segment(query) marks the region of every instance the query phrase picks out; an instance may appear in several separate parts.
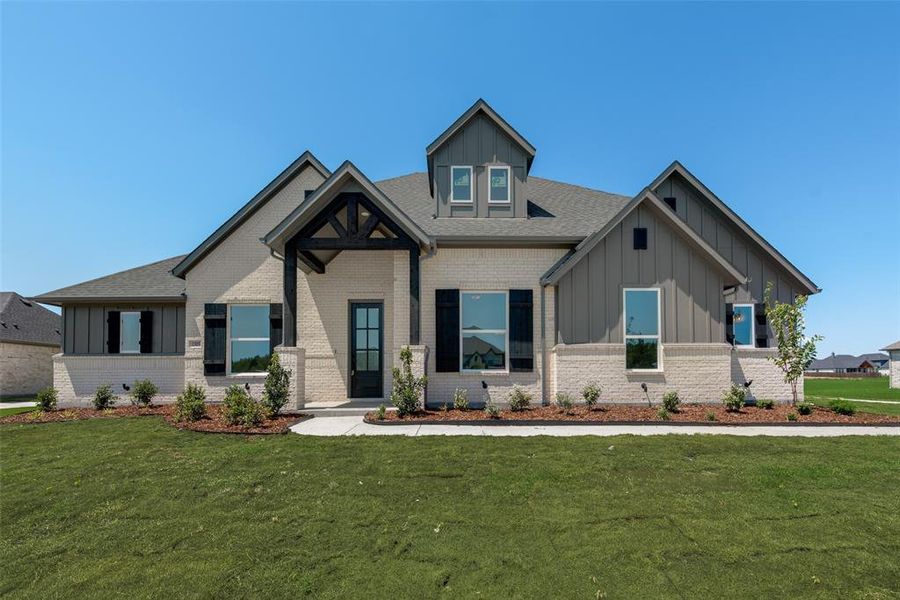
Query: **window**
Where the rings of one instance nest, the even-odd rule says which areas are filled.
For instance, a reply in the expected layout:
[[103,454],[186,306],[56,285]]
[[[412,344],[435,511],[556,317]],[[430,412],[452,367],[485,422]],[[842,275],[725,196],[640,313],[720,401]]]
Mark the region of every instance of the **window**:
[[473,168],[470,166],[453,166],[451,169],[451,193],[450,202],[463,202],[470,203],[473,199],[473,187],[472,183],[473,177]]
[[506,166],[500,167],[493,166],[489,168],[489,202],[506,203],[510,202],[510,168]]
[[671,210],[676,211],[677,209],[677,201],[676,197],[665,197],[664,202],[668,205]]
[[140,312],[122,312],[120,315],[120,353],[140,353]]
[[646,250],[648,246],[647,247],[648,239],[647,228],[640,227],[638,228],[634,228],[633,233],[633,246],[635,250]]
[[626,289],[624,291],[624,335],[626,347],[626,369],[633,370],[660,370],[660,291],[656,288]]
[[755,338],[754,304],[735,304],[733,307],[733,321],[734,345],[738,347],[753,347]]
[[466,371],[507,370],[507,292],[461,292],[460,317],[461,370]]
[[230,374],[266,372],[270,355],[269,324],[269,305],[231,305],[230,310]]

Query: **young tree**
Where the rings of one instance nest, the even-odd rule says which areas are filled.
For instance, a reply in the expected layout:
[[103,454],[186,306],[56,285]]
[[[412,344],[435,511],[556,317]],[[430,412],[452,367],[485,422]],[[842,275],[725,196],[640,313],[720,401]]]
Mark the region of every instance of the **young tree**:
[[780,303],[772,299],[772,284],[768,283],[765,292],[766,318],[774,333],[777,347],[777,355],[768,358],[782,370],[785,382],[791,384],[792,396],[792,404],[796,404],[798,398],[797,386],[805,370],[816,356],[816,344],[824,338],[818,335],[807,338],[804,333],[805,327],[804,309],[808,299],[805,295],[798,295],[793,303]]
[[400,351],[400,358],[401,368],[393,367],[392,371],[393,377],[393,390],[391,396],[392,403],[396,406],[401,416],[417,412],[421,408],[420,397],[421,393],[425,388],[427,380],[425,376],[417,377],[412,373],[412,353],[409,346],[403,346]]

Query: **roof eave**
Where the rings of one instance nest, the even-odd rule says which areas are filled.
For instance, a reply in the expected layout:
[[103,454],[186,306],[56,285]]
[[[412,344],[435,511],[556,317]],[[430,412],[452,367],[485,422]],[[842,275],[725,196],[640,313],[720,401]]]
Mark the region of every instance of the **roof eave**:
[[75,304],[121,303],[182,303],[186,302],[186,296],[182,294],[175,296],[124,296],[120,297],[112,296],[94,296],[90,297],[80,296],[35,296],[27,299],[40,303],[55,306],[59,306]]

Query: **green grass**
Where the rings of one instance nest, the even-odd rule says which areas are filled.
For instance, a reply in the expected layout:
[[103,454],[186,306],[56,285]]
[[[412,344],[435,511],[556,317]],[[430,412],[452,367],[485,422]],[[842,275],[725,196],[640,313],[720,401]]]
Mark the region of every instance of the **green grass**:
[[900,401],[900,389],[894,388],[889,388],[889,377],[883,376],[881,377],[869,377],[852,379],[804,378],[804,392],[806,396],[832,398],[836,397],[858,399],[893,400]]
[[157,418],[139,418],[0,427],[0,596],[14,598],[137,597],[400,598],[595,598],[598,591],[610,598],[762,597],[883,598],[900,596],[900,437],[750,438],[723,436],[580,438],[309,438],[293,435],[248,438],[177,431]]
[[35,407],[19,407],[15,408],[0,408],[0,417],[4,416],[13,415],[21,413],[33,411]]

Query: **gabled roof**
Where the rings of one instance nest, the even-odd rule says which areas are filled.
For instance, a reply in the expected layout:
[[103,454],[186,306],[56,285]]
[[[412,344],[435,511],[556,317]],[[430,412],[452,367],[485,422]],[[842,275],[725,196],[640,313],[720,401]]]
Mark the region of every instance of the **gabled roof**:
[[115,302],[184,302],[185,282],[172,274],[172,268],[186,257],[181,255],[102,277],[56,290],[34,297],[35,301],[55,305],[82,302],[108,301]]
[[433,156],[434,152],[479,113],[483,114],[510,137],[527,155],[527,172],[531,168],[536,152],[535,147],[531,144],[508,123],[484,100],[480,98],[430,144],[426,148],[426,152],[429,180],[429,188],[433,195]]
[[373,202],[413,239],[430,249],[432,241],[428,234],[406,214],[380,189],[373,183],[350,161],[345,161],[333,174],[262,239],[263,242],[277,252],[283,253],[285,242],[306,224],[348,183],[356,183]]
[[22,343],[40,345],[59,346],[61,342],[60,327],[61,320],[59,315],[37,304],[30,301],[14,292],[0,292],[0,342]]
[[821,289],[789,261],[710,190],[684,166],[677,159],[659,175],[650,185],[650,189],[655,191],[670,175],[676,172],[725,215],[739,229],[749,237],[772,258],[806,287],[809,294],[819,293]]
[[613,218],[602,228],[588,237],[576,246],[575,250],[551,267],[541,278],[542,285],[552,285],[556,283],[632,212],[643,203],[647,203],[654,207],[658,216],[684,238],[690,245],[704,254],[727,276],[726,283],[735,284],[744,284],[747,278],[733,266],[666,206],[648,187],[636,196]]
[[288,184],[308,166],[315,168],[324,178],[328,178],[332,173],[309,151],[305,151],[293,162],[196,248],[174,267],[173,274],[178,277],[183,278],[187,272],[191,268],[250,217],[263,205]]

